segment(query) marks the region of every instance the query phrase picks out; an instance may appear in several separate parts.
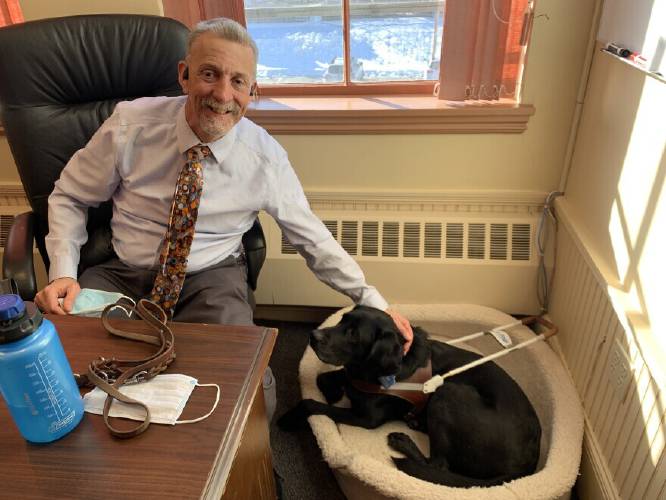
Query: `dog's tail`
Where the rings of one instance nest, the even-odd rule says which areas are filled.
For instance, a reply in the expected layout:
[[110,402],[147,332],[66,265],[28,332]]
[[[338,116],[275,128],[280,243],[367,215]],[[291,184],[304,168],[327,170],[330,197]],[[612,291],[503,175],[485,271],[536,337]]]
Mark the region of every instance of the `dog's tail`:
[[476,478],[465,476],[451,472],[446,466],[441,467],[431,464],[416,461],[410,458],[403,458],[391,457],[398,469],[405,473],[428,482],[454,487],[488,487],[500,485],[516,478],[509,475],[486,479]]

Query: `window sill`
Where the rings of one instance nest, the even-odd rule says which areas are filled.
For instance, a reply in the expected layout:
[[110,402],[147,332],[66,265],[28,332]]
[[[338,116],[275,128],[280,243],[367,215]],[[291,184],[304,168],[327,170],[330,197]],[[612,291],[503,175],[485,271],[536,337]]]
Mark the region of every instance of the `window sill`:
[[[321,134],[430,134],[453,133],[523,133],[527,128],[528,119],[536,112],[534,106],[529,104],[516,104],[510,101],[495,103],[469,103],[462,104],[440,100],[430,97],[398,96],[392,97],[280,97],[262,98],[250,106],[247,116],[273,134],[300,134],[304,135]],[[0,137],[5,135],[4,128],[0,122]]]
[[440,100],[429,96],[341,96],[337,97],[262,97],[251,105],[246,116],[273,134],[408,134],[473,133],[521,133],[526,130],[529,118],[536,110],[531,104],[516,104],[512,101],[461,103]]

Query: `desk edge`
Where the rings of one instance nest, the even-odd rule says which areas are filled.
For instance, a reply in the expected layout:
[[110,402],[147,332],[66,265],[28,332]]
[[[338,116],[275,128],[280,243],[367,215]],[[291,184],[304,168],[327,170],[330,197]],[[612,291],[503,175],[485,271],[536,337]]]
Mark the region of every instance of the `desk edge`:
[[[254,394],[247,394],[254,389],[258,391],[261,387],[261,378],[269,360],[278,332],[272,328],[263,328],[260,348],[258,349],[251,366],[250,375],[245,380],[239,396],[244,403],[235,408],[230,420],[228,429],[221,444],[210,472],[204,490],[201,495],[201,499],[220,499],[224,493],[235,455],[239,447],[243,434],[243,429],[251,409]],[[257,376],[261,377],[258,383],[254,383]],[[256,366],[261,364],[265,366]]]

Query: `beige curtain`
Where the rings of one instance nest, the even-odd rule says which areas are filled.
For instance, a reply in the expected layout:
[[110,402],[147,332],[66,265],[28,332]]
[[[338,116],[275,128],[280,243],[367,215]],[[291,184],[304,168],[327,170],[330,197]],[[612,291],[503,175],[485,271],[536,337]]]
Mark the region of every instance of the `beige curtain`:
[[503,97],[516,97],[517,85],[520,76],[523,50],[526,40],[522,37],[525,11],[529,0],[446,0],[442,46],[439,98],[453,101],[472,100],[496,100]]
[[0,27],[23,22],[24,20],[21,9],[19,4],[19,0],[0,0]]

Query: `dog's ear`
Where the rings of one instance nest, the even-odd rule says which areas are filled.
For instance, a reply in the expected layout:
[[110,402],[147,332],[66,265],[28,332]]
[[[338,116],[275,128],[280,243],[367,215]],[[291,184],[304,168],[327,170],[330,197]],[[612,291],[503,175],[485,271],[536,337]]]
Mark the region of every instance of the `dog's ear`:
[[373,368],[378,372],[378,376],[396,374],[400,368],[402,357],[402,344],[399,340],[400,335],[396,335],[394,331],[382,331],[377,337],[367,358],[366,365]]

